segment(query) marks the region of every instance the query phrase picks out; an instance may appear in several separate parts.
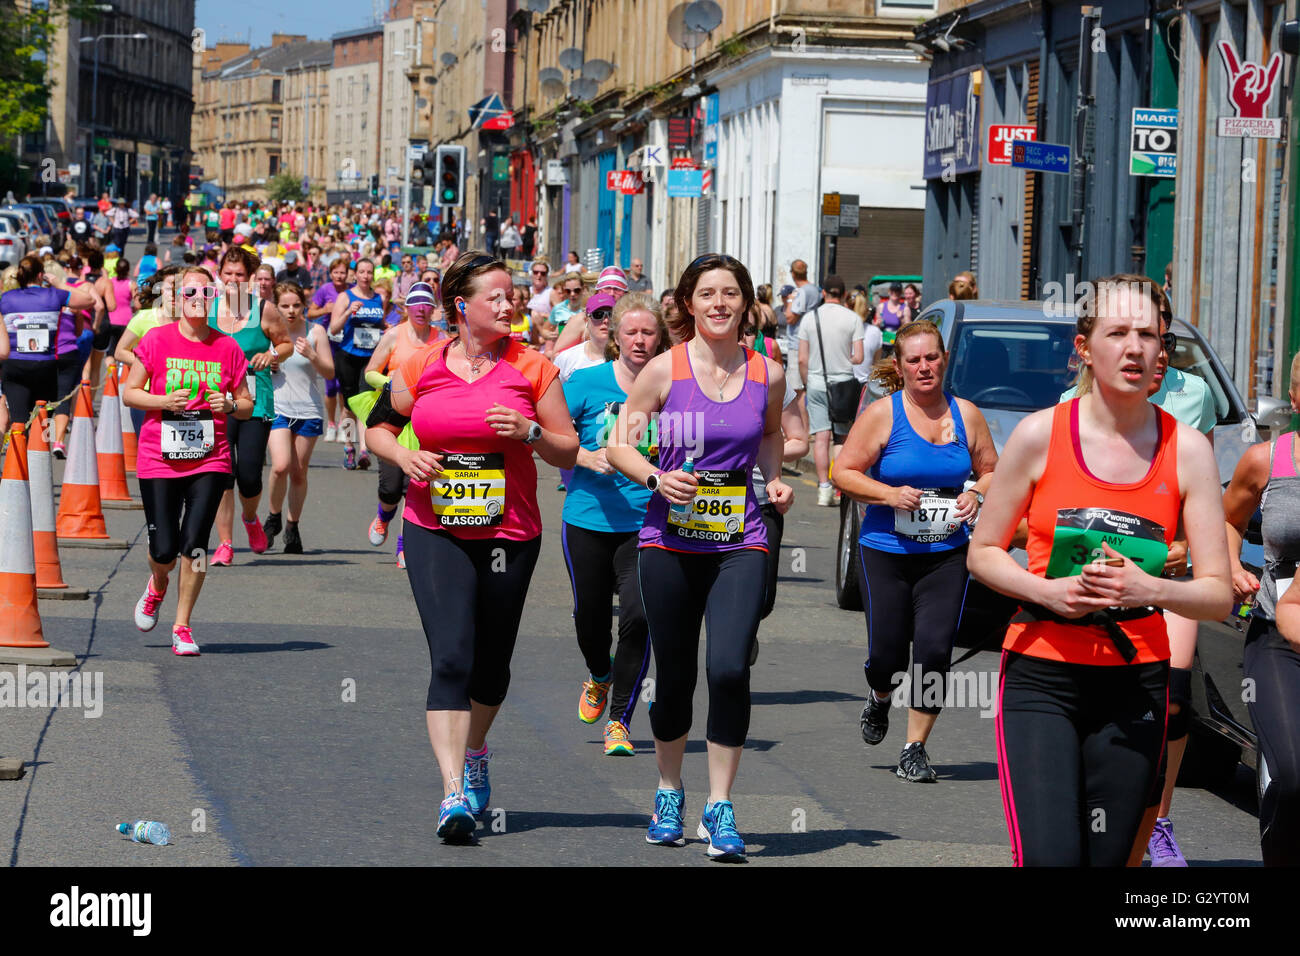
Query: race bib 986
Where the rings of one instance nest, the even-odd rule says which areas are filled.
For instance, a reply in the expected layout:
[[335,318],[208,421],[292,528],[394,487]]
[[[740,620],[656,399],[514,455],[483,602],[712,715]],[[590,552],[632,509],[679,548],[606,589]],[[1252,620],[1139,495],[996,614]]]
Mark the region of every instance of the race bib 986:
[[698,486],[689,511],[679,512],[670,507],[667,522],[678,536],[695,540],[734,543],[743,542],[745,527],[745,513],[748,485],[748,473],[742,469],[730,471],[694,471]]

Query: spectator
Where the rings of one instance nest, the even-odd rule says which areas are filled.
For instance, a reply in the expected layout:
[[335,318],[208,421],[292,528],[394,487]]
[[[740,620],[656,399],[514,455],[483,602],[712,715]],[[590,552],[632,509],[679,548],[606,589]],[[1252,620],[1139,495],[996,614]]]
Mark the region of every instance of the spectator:
[[643,272],[643,262],[637,258],[633,258],[630,265],[630,271],[627,277],[627,286],[629,292],[644,292],[648,293],[652,291],[652,285],[650,279]]
[[904,289],[902,283],[893,282],[889,287],[887,300],[881,302],[877,310],[879,321],[884,331],[892,333],[896,333],[901,327],[911,322],[914,317],[911,310],[903,300],[903,293]]
[[522,237],[518,229],[515,225],[512,216],[506,220],[502,229],[499,244],[500,257],[504,259],[515,258],[522,245]]
[[533,257],[536,242],[537,230],[537,223],[536,216],[530,216],[527,224],[522,231],[521,235],[522,239],[522,254],[525,259],[529,259]]
[[148,244],[155,243],[158,224],[159,211],[161,207],[156,194],[152,193],[144,204],[144,209],[147,233],[146,240]]
[[854,381],[853,367],[864,361],[864,326],[859,316],[842,304],[846,286],[839,276],[827,276],[825,290],[825,301],[811,308],[811,318],[800,323],[798,333],[798,366],[801,380],[806,383],[806,395],[811,434],[814,442],[814,462],[818,479],[818,506],[833,505],[834,490],[829,479],[832,433],[846,434],[853,421],[832,421],[829,391],[837,383]]
[[131,223],[130,212],[125,198],[119,198],[115,207],[110,214],[113,242],[120,248],[124,250],[129,236]]
[[496,257],[500,235],[500,224],[498,214],[494,211],[489,211],[481,223],[484,233],[485,249],[489,255]]
[[299,253],[295,250],[289,250],[283,255],[284,269],[276,274],[276,283],[289,282],[295,283],[305,290],[312,288],[312,278],[310,270],[301,264]]
[[564,273],[579,272],[583,270],[577,250],[571,250],[568,254],[566,263],[564,269]]
[[916,285],[912,283],[907,283],[903,289],[903,300],[909,309],[913,320],[919,315],[921,308],[920,291]]
[[804,398],[800,403],[803,416],[807,417],[806,397],[802,395],[805,389],[798,363],[798,334],[802,317],[818,305],[821,300],[821,293],[817,286],[807,279],[807,263],[801,260],[794,260],[791,265],[791,272],[794,288],[784,307],[785,336],[782,344],[787,358],[787,381],[794,392]]
[[966,271],[957,274],[949,284],[949,298],[953,300],[972,300],[978,298],[978,289],[973,273]]

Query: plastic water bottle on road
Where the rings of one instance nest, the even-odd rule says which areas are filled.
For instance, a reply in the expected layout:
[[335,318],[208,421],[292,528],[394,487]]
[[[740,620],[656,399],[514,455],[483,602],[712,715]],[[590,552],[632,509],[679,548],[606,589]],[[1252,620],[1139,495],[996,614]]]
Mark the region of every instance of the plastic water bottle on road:
[[[692,508],[692,503],[681,504],[671,503],[670,510],[678,514],[686,514],[690,512]],[[694,457],[687,457],[681,468],[684,473],[693,473],[695,461]]]
[[122,823],[117,826],[118,832],[129,835],[134,842],[141,843],[148,843],[159,846],[167,845],[170,841],[170,831],[163,823],[140,820],[133,823]]

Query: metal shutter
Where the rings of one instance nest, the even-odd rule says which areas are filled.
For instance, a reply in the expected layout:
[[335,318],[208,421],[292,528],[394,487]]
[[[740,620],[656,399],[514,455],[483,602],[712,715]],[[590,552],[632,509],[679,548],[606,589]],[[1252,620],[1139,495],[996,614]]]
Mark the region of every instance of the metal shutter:
[[856,284],[865,283],[872,275],[891,274],[922,274],[924,210],[871,207],[861,207],[858,237],[842,237],[837,240],[836,270],[850,288]]

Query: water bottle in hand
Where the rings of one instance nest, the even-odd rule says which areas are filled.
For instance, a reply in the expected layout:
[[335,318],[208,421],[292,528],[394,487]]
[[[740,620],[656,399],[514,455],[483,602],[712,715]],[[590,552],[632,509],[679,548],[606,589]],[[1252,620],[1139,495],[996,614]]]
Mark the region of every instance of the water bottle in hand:
[[149,843],[154,845],[163,846],[168,844],[170,840],[170,833],[167,827],[163,823],[140,820],[133,823],[121,823],[116,827],[119,833],[130,835],[133,841],[139,843]]
[[[669,505],[672,512],[679,514],[688,514],[692,509],[692,503],[689,502],[685,504],[681,504],[673,503]],[[693,473],[695,461],[693,457],[687,457],[680,470],[686,473]]]

